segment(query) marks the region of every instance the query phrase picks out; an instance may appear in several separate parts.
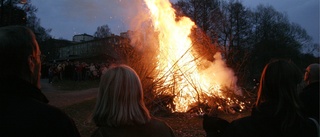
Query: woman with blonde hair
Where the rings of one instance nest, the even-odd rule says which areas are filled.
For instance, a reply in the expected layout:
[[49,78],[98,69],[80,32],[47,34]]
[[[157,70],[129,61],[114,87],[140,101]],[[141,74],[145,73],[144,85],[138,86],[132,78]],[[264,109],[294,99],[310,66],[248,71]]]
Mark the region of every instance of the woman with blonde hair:
[[94,132],[92,135],[94,137],[110,137],[108,136],[117,137],[174,137],[172,129],[165,122],[155,118],[151,117],[148,110],[145,105],[143,91],[141,83],[139,77],[133,69],[126,65],[112,65],[101,78],[97,100],[92,119],[98,128]]

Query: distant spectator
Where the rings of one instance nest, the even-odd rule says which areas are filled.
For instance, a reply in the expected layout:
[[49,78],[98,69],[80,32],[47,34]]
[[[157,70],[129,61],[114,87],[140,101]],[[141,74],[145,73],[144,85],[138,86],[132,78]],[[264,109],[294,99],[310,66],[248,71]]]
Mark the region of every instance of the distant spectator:
[[52,65],[51,65],[48,70],[48,79],[49,81],[47,82],[52,83],[53,82],[54,72],[55,67]]
[[72,78],[73,75],[74,70],[75,72],[73,65],[73,63],[71,62],[66,62],[65,66],[65,70],[64,73],[65,79],[71,80],[73,77]]
[[83,72],[84,68],[83,64],[79,63],[77,63],[75,67],[75,70],[77,78],[76,80],[78,81],[82,81],[83,79],[82,75],[83,77]]
[[91,63],[89,67],[90,73],[90,77],[91,79],[95,79],[98,75],[98,73],[95,65],[93,64],[95,63]]
[[315,118],[319,124],[319,85],[319,78],[320,64],[316,64],[316,63],[308,66],[305,71],[304,80],[307,84],[308,85],[304,88],[302,93],[300,93],[300,97],[303,103],[304,107],[304,111],[307,115],[309,117]]
[[34,34],[30,29],[20,26],[9,26],[0,28],[0,64],[6,67],[0,67],[0,106],[1,110],[0,117],[0,136],[5,137],[79,137],[80,135],[72,119],[67,116],[64,112],[55,107],[48,105],[48,101],[44,94],[40,90],[41,86],[40,83],[41,73],[41,52],[40,50]]
[[134,70],[128,66],[124,65],[119,65],[117,66],[113,66],[109,69],[106,72],[101,78],[97,100],[95,108],[93,114],[93,120],[96,125],[99,128],[93,132],[93,137],[160,137],[174,137],[173,131],[165,122],[155,118],[151,117],[148,110],[145,105],[143,98],[144,98],[142,87],[140,80],[138,76]]
[[102,64],[100,68],[101,76],[105,74],[107,70],[107,68],[105,64]]

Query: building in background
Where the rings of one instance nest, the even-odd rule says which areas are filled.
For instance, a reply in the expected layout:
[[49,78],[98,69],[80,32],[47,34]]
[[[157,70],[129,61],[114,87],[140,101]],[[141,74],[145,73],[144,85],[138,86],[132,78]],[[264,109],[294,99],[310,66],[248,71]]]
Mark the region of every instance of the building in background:
[[114,62],[118,61],[125,60],[124,56],[122,51],[127,49],[128,48],[130,49],[129,39],[127,38],[115,35],[113,35],[108,37],[100,39],[96,39],[88,41],[81,42],[75,43],[72,44],[64,47],[59,48],[59,58],[55,59],[57,60],[62,60],[60,61],[67,60],[65,61],[72,60],[82,60],[92,62],[102,62],[100,61],[109,62]]
[[73,36],[73,42],[82,42],[94,40],[94,37],[91,35],[89,35],[85,33],[84,34],[80,34],[76,35]]
[[112,35],[105,38],[97,39],[90,35],[86,34],[74,35],[73,37],[73,41],[53,39],[48,40],[44,42],[39,43],[41,50],[46,62],[56,62],[69,61],[73,61],[78,60],[76,61],[99,62],[119,62],[127,60],[127,54],[131,52],[133,48],[130,44],[130,39],[128,38],[128,34],[124,33],[123,32],[124,36]]

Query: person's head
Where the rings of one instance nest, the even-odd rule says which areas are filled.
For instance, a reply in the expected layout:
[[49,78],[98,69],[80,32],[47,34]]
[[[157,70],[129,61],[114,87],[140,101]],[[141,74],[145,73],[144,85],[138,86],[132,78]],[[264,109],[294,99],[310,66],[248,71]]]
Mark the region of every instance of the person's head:
[[133,69],[128,66],[124,65],[112,65],[107,71],[101,78],[97,100],[95,108],[93,114],[93,120],[97,126],[108,126],[117,127],[129,125],[135,125],[144,124],[150,120],[150,116],[149,112],[144,103],[144,98],[142,86],[139,77]]
[[299,68],[292,62],[287,60],[278,59],[272,61],[265,66],[262,73],[259,86],[258,95],[256,102],[256,106],[259,110],[262,106],[262,104],[269,104],[274,107],[274,110],[270,110],[273,114],[275,116],[281,119],[283,128],[294,125],[294,121],[297,120],[297,117],[302,117],[301,111],[301,107],[300,102],[298,96],[298,86],[302,80],[302,74]]
[[259,86],[257,102],[256,103],[257,106],[262,103],[265,102],[275,103],[281,105],[286,104],[289,102],[295,102],[297,98],[298,90],[298,85],[302,80],[302,74],[298,67],[292,62],[287,60],[279,59],[272,61],[265,66],[262,73]]
[[0,27],[0,63],[3,67],[0,67],[0,75],[1,79],[5,79],[13,77],[23,79],[40,88],[41,65],[41,61],[40,57],[41,53],[37,42],[34,34],[31,30],[26,27],[22,26],[6,26],[6,27]]
[[315,82],[319,82],[319,76],[320,68],[320,64],[314,63],[315,64],[311,64],[306,68],[304,76],[304,81],[308,83],[306,84],[310,84]]

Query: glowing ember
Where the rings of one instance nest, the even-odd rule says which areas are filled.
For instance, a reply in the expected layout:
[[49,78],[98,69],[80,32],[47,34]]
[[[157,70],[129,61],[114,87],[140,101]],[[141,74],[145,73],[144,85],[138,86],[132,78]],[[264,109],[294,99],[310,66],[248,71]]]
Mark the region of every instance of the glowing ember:
[[[211,96],[217,96],[221,98],[226,98],[221,90],[222,86],[227,86],[235,89],[236,78],[234,76],[233,71],[227,68],[219,52],[214,57],[216,62],[212,62],[205,60],[200,60],[196,57],[200,56],[192,50],[192,42],[189,36],[193,27],[196,27],[194,23],[188,17],[182,17],[177,21],[174,9],[171,6],[170,0],[144,0],[149,9],[154,31],[157,32],[157,37],[159,48],[157,58],[157,71],[159,71],[157,79],[164,79],[163,86],[167,88],[167,90],[156,90],[157,94],[163,94],[174,95],[174,106],[171,106],[173,111],[180,112],[187,112],[193,104],[199,103],[208,102],[207,98]],[[198,67],[200,66],[206,66],[204,67]]]

